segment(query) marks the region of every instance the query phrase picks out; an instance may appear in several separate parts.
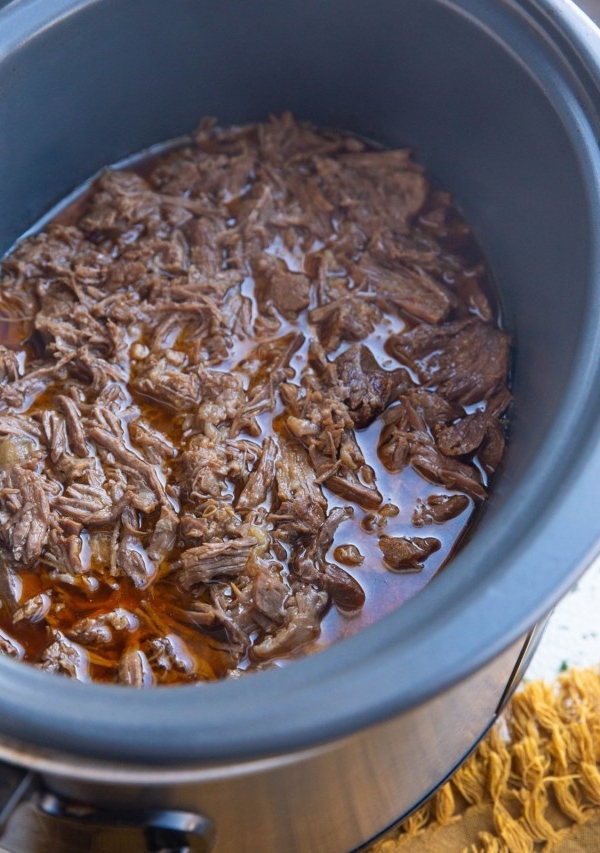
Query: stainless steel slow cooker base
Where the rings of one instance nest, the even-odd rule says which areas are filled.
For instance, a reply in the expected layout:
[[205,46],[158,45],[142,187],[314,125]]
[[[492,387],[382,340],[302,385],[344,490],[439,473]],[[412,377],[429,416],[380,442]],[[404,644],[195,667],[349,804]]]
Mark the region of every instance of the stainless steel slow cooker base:
[[[380,725],[377,732],[362,733],[303,753],[291,753],[263,761],[201,771],[191,768],[178,772],[109,764],[102,768],[91,764],[87,782],[85,764],[75,767],[54,755],[24,755],[22,750],[0,742],[0,754],[38,769],[39,775],[29,774],[30,789],[7,820],[1,843],[8,853],[43,853],[51,840],[53,853],[119,853],[156,853],[160,850],[226,853],[279,853],[283,851],[349,853],[405,816],[427,798],[465,758],[501,712],[540,638],[542,625],[484,669],[414,712]],[[161,842],[170,837],[172,846],[153,847],[155,839]],[[447,725],[449,715],[457,721],[450,731]]]

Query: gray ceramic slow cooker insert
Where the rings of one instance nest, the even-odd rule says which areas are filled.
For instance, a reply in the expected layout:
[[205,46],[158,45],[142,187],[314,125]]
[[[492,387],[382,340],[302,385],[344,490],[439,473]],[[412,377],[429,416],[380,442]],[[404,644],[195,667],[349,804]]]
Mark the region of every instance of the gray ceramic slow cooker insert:
[[[452,771],[489,727],[520,672],[519,661],[531,631],[598,553],[600,540],[600,35],[569,0],[304,0],[300,3],[265,0],[15,0],[0,4],[0,252],[7,248],[48,209],[100,168],[147,146],[191,131],[202,115],[217,115],[222,124],[256,121],[287,109],[319,125],[347,129],[390,146],[408,146],[457,200],[485,251],[501,296],[506,325],[515,338],[514,412],[506,460],[478,529],[451,565],[417,597],[364,632],[289,667],[228,682],[143,691],[69,681],[0,659],[0,755],[10,766],[37,774],[37,808],[64,816],[72,801],[93,803],[107,820],[164,824],[214,853],[309,851],[348,853],[415,808]],[[0,843],[10,843],[10,825]]]

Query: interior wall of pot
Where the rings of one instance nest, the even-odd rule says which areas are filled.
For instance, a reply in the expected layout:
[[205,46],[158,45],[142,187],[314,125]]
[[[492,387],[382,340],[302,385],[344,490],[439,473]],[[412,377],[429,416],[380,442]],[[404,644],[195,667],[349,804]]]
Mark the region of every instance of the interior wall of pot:
[[[221,123],[243,123],[289,109],[302,119],[355,131],[389,145],[410,145],[432,174],[454,193],[476,231],[490,261],[516,347],[515,379],[516,421],[505,474],[496,503],[501,506],[505,485],[530,464],[551,422],[570,379],[571,363],[586,305],[590,224],[584,183],[570,134],[534,77],[513,55],[452,5],[432,0],[305,0],[301,3],[231,0],[98,0],[67,4],[72,11],[24,41],[8,60],[0,61],[0,250],[4,250],[46,210],[99,168],[145,146],[189,132],[203,115],[216,115]],[[45,18],[55,3],[32,1],[25,16]]]

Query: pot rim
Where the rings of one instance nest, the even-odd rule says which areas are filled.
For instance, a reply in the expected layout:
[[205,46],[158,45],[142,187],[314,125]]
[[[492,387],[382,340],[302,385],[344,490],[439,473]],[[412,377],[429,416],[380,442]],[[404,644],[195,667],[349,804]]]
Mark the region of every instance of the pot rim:
[[[283,669],[216,683],[136,691],[113,685],[85,684],[53,677],[9,660],[0,660],[0,721],[5,737],[34,749],[47,747],[66,755],[167,766],[248,759],[309,748],[367,727],[414,707],[472,674],[520,638],[546,614],[600,550],[600,395],[600,238],[596,237],[589,262],[590,295],[588,313],[573,371],[580,381],[567,392],[560,414],[537,453],[536,464],[488,526],[485,543],[473,538],[453,561],[453,571],[445,572],[408,603],[353,637]],[[600,36],[594,25],[568,0],[483,3],[479,0],[439,0],[483,27],[515,54],[525,38],[544,59],[545,89],[561,112],[585,176],[590,223],[600,235]],[[17,0],[0,9],[0,63],[28,39],[100,0]],[[533,526],[521,509],[543,497],[542,508]],[[533,565],[544,568],[533,584],[527,582]],[[485,565],[495,565],[493,579],[486,578]]]

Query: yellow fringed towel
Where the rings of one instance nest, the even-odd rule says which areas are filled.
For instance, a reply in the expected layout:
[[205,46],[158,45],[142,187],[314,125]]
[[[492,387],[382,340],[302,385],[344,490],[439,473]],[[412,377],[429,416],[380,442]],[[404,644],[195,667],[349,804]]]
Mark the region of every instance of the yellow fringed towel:
[[600,853],[600,669],[570,670],[560,676],[554,686],[539,681],[526,685],[516,693],[503,716],[476,750],[432,799],[383,839],[371,845],[365,853]]

